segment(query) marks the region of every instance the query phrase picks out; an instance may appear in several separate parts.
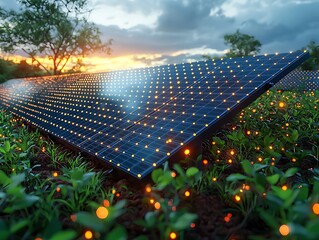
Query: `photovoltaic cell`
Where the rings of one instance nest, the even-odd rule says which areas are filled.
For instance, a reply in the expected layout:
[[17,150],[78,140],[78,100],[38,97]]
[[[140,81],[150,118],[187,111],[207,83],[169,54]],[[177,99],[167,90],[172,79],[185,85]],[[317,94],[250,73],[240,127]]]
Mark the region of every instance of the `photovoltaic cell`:
[[1,85],[0,90],[1,96],[0,105],[26,121],[58,137],[128,173],[141,179],[158,166],[174,156],[185,146],[192,143],[196,138],[208,132],[217,124],[224,121],[224,117],[235,113],[257,97],[263,92],[308,58],[309,53],[299,51],[288,53],[246,57],[244,58],[222,59],[118,71],[94,74],[81,74],[35,78],[13,80]]
[[282,90],[295,90],[314,91],[319,90],[319,71],[305,71],[295,70],[288,74],[274,86],[275,89]]

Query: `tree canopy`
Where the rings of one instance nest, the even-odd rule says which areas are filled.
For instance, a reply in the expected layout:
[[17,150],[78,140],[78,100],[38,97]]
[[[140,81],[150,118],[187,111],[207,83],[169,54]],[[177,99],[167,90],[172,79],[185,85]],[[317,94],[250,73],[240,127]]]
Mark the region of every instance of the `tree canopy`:
[[240,33],[238,29],[234,34],[226,34],[224,37],[225,44],[230,46],[229,52],[227,54],[226,52],[226,57],[238,57],[247,56],[257,54],[261,51],[260,50],[261,44],[259,40],[255,39],[255,37],[251,35]]
[[[13,52],[17,50],[21,50],[29,56],[48,73],[60,74],[72,57],[80,59],[97,51],[102,53],[109,54],[112,41],[102,42],[101,37],[101,33],[95,24],[88,22],[87,17],[89,12],[87,0],[16,0],[20,3],[21,7],[18,11],[8,11],[0,8],[0,49],[6,52]],[[53,67],[49,68],[40,60],[40,56],[49,58]]]
[[309,51],[310,55],[310,58],[300,67],[304,70],[319,70],[319,44],[315,44],[317,43],[314,41],[310,41],[310,42],[305,49],[306,49]]

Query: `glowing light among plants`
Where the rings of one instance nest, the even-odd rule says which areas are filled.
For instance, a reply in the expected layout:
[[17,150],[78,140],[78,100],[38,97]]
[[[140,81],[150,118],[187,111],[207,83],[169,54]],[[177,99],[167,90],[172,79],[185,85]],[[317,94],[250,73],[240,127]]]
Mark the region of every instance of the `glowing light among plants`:
[[145,191],[148,193],[150,193],[152,190],[150,186],[146,186]]
[[239,195],[235,195],[234,199],[235,199],[236,202],[240,202],[241,201],[241,197]]
[[110,205],[110,204],[109,200],[105,199],[103,202],[104,207],[109,207]]
[[85,240],[86,239],[92,239],[93,238],[93,234],[92,231],[88,230],[84,233]]
[[161,204],[158,202],[157,201],[154,205],[154,207],[157,211],[158,210],[161,208]]
[[185,196],[188,197],[191,195],[190,191],[188,190],[187,189],[184,193]]
[[278,106],[280,107],[278,108],[285,108],[286,107],[286,103],[284,102],[279,102]]
[[176,172],[172,171],[171,173],[171,177],[175,178],[177,176]]
[[106,207],[102,206],[100,207],[96,210],[96,214],[99,219],[106,219],[109,213]]
[[313,213],[317,215],[319,215],[319,203],[315,203],[314,205],[313,203],[312,209]]
[[229,213],[224,217],[224,221],[227,223],[230,222],[232,215],[233,214]]
[[189,149],[185,149],[184,152],[185,155],[188,156],[190,155],[190,150]]
[[177,234],[175,232],[171,232],[169,235],[170,239],[174,240],[175,239],[177,238]]
[[280,226],[279,231],[282,236],[288,236],[290,232],[290,229],[288,225],[283,224],[283,225]]
[[52,176],[53,174],[53,177],[57,178],[55,177],[58,177],[58,173],[57,172],[53,172]]

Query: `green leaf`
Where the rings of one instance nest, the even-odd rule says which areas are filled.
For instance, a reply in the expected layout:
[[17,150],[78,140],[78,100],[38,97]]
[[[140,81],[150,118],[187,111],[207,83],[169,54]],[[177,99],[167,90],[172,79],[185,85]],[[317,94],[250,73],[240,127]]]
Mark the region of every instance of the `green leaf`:
[[20,221],[16,223],[15,223],[10,226],[10,233],[13,234],[20,230],[28,225],[29,221],[28,219],[25,219]]
[[186,175],[182,167],[178,164],[174,164],[173,168],[175,169],[178,174],[184,178],[186,178]]
[[251,163],[247,160],[243,160],[241,163],[242,166],[244,171],[246,174],[251,176],[252,174],[253,176],[253,167]]
[[273,229],[277,229],[278,227],[278,225],[277,218],[273,216],[273,215],[262,209],[259,209],[259,215],[265,223]]
[[118,224],[115,228],[110,231],[107,235],[106,240],[126,240],[127,238],[127,234],[126,230],[123,226],[119,225]]
[[3,147],[5,152],[7,153],[11,152],[10,151],[11,146],[9,141],[7,139],[4,143],[4,146]]
[[165,172],[164,173],[164,174],[158,177],[156,185],[156,187],[158,190],[162,190],[173,181],[173,177],[171,176],[171,172],[169,171]]
[[195,221],[197,218],[197,214],[185,213],[178,217],[178,218],[172,225],[173,229],[177,230],[178,231],[183,230],[189,227],[191,223]]
[[266,179],[271,185],[275,185],[278,181],[280,177],[279,174],[273,174],[275,175],[267,176]]
[[11,180],[1,169],[0,171],[0,184],[2,185],[6,185],[10,183],[11,181]]
[[94,215],[91,214],[87,212],[80,212],[76,214],[76,216],[77,222],[84,226],[99,232],[104,230],[104,226],[103,222]]
[[298,172],[299,169],[295,167],[291,168],[289,168],[285,173],[283,177],[286,178],[288,178],[294,175]]
[[[298,196],[299,194],[300,189],[299,191],[299,189],[296,189],[292,190],[292,193],[290,197],[286,199],[283,205],[281,206],[285,208],[291,207],[294,202]],[[286,191],[288,191],[287,189]]]
[[227,135],[227,139],[228,137],[229,139],[234,141],[238,141],[237,137],[236,137],[233,135]]
[[249,179],[248,177],[244,175],[239,173],[234,173],[236,174],[232,174],[227,177],[226,180],[231,182],[238,181],[242,180]]
[[194,167],[191,167],[187,169],[186,174],[187,177],[192,177],[196,175],[199,171],[198,168]]
[[307,185],[301,185],[300,189],[299,187],[300,192],[299,190],[299,194],[297,198],[297,199],[301,201],[305,201],[308,197],[309,191],[309,189]]
[[16,186],[23,182],[25,179],[25,174],[23,173],[19,174],[18,174],[11,177],[12,184],[10,185],[15,186]]
[[159,177],[163,175],[163,170],[160,168],[153,170],[152,174],[151,175],[152,179],[154,183],[157,183]]
[[286,200],[290,198],[292,196],[293,192],[291,189],[283,190],[279,187],[275,186],[273,186],[271,187],[275,194],[280,198],[285,201]]
[[265,136],[264,141],[264,145],[267,149],[275,140],[275,137],[270,137],[268,134],[267,136]]
[[269,166],[270,165],[256,163],[256,164],[253,165],[254,169],[255,172],[259,171],[265,168],[268,168]]
[[23,158],[27,156],[27,153],[25,152],[23,152],[19,154],[19,158]]
[[297,130],[293,130],[291,136],[292,141],[295,142],[298,140],[299,136],[299,134]]
[[64,230],[66,231],[61,231],[55,234],[50,238],[48,239],[53,240],[62,240],[60,239],[66,240],[70,240],[75,239],[76,235],[77,235],[75,231],[69,230]]
[[315,193],[319,193],[319,181],[315,181],[313,187],[313,191],[311,192]]
[[156,213],[154,212],[147,212],[145,215],[145,219],[147,227],[150,228],[154,227],[154,226],[156,222]]

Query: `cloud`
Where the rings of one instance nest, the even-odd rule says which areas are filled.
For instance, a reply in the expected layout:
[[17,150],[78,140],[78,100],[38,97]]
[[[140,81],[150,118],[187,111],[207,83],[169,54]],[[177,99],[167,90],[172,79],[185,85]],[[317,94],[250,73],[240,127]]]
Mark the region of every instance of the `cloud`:
[[209,0],[188,1],[172,0],[166,0],[162,7],[162,13],[159,17],[157,21],[157,26],[156,30],[164,32],[181,32],[193,30],[197,28],[201,23],[205,21],[205,19],[209,17],[211,9],[213,6],[213,1]]
[[[90,18],[98,24],[105,40],[113,37],[114,41],[112,58],[118,58],[126,56],[142,64],[167,63],[185,61],[192,59],[201,59],[201,55],[206,54],[214,55],[223,52],[226,48],[223,37],[226,34],[233,33],[238,29],[242,32],[256,37],[262,44],[261,53],[282,52],[299,49],[305,46],[312,40],[319,42],[319,17],[317,13],[319,6],[319,0],[142,0],[91,0],[93,11]],[[17,7],[15,1],[1,0],[0,6]]]

